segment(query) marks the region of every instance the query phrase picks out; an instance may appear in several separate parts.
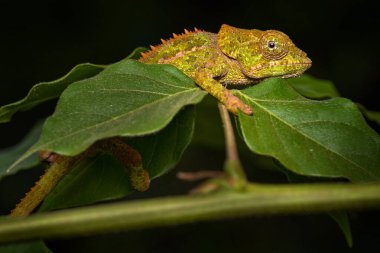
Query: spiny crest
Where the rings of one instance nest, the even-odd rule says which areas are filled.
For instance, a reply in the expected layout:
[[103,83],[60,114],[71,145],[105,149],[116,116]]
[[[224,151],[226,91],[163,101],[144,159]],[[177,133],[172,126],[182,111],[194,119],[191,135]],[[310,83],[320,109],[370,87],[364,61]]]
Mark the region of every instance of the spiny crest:
[[203,32],[204,31],[197,28],[195,26],[193,31],[186,30],[188,29],[184,29],[184,33],[180,34],[177,34],[173,33],[171,38],[164,40],[166,39],[159,39],[161,40],[161,44],[157,45],[154,46],[150,45],[150,50],[146,52],[142,52],[141,55],[141,59],[140,57],[139,61],[144,62],[144,60],[149,58],[154,52],[164,44],[171,42],[174,40],[188,36],[199,32]]

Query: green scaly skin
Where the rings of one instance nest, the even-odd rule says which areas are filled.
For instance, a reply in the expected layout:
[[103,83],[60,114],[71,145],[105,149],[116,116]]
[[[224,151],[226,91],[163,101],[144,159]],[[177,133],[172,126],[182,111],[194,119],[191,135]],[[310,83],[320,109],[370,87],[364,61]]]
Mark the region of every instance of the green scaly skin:
[[222,25],[220,31],[216,34],[195,29],[194,33],[186,30],[183,35],[177,35],[157,46],[147,53],[143,53],[139,61],[146,63],[171,64],[177,67],[194,80],[197,84],[224,104],[230,112],[236,114],[239,110],[248,115],[253,114],[252,109],[235,96],[226,87],[230,85],[236,86],[254,84],[268,77],[281,77],[286,78],[300,75],[310,67],[312,62],[303,51],[296,47],[286,34],[273,30],[262,31],[255,29],[251,30],[235,28],[228,25]]

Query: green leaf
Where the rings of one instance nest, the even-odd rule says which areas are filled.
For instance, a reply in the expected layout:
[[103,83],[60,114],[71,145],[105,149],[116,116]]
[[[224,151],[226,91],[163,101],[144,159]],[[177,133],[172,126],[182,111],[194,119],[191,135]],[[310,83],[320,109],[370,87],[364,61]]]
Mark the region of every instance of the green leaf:
[[83,79],[91,77],[97,74],[104,69],[104,66],[87,63],[83,63],[76,66],[67,74],[63,77],[54,81],[48,82],[42,82],[33,86],[25,98],[13,103],[0,107],[0,123],[4,123],[10,121],[13,114],[19,111],[24,111],[32,108],[37,105],[42,103],[59,97],[64,90],[72,83]]
[[364,112],[365,117],[372,121],[378,123],[376,124],[380,125],[380,112],[376,111],[366,110]]
[[330,212],[329,214],[339,226],[345,237],[347,243],[350,248],[352,248],[353,244],[353,240],[352,235],[351,228],[348,215],[347,212],[342,211],[340,212]]
[[366,107],[360,104],[358,102],[357,105],[365,117],[367,119],[374,122],[379,125],[380,125],[380,112],[376,111],[372,111],[365,108]]
[[40,140],[15,163],[12,167],[30,155],[40,150],[46,150],[65,155],[75,155],[83,151],[97,140],[113,136],[139,136],[157,132],[168,124],[182,107],[187,105],[199,103],[206,93],[196,86],[192,79],[188,77],[171,65],[150,65],[127,59],[109,66],[97,76],[74,83],[64,91],[58,103],[55,113],[49,117],[44,125]]
[[303,175],[331,177],[343,177],[355,182],[375,181],[380,179],[380,139],[377,133],[368,126],[354,103],[346,99],[338,98],[320,101],[309,100],[301,96],[290,87],[284,79],[274,78],[252,87],[236,93],[254,109],[254,116],[239,115],[239,119],[245,141],[251,150],[257,153],[274,157],[278,160],[288,169],[296,173]]
[[315,78],[309,75],[304,75],[295,78],[287,79],[290,85],[299,93],[305,97],[315,99],[322,99],[326,98],[339,97],[339,93],[334,85],[331,81],[322,79]]
[[[103,155],[101,156],[89,158],[76,165],[68,175],[64,177],[47,197],[39,210],[41,211],[85,205],[102,201],[121,198],[131,193],[133,190],[130,184],[129,177],[125,169],[118,161],[111,157]],[[149,172],[151,178],[157,177],[172,169],[179,160],[183,152],[190,142],[193,134],[195,115],[193,107],[187,107],[179,113],[168,126],[155,134],[126,140],[127,143],[132,146],[140,152],[145,167]]]
[[46,246],[43,241],[33,241],[29,242],[26,242],[1,246],[0,247],[0,253],[53,253]]
[[14,163],[18,158],[28,150],[31,146],[37,142],[41,132],[43,121],[39,121],[41,122],[36,123],[30,131],[24,138],[21,142],[14,146],[0,151],[0,179],[11,174],[15,173],[20,170],[30,168],[35,166],[39,164],[39,160],[37,154],[32,155],[19,164],[11,171],[7,171],[10,165]]

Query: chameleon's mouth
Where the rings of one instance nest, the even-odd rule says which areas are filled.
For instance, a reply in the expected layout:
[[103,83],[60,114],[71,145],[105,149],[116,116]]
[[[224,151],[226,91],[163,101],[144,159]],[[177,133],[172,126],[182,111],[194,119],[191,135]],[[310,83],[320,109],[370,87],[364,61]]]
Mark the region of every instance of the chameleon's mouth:
[[300,76],[302,74],[308,69],[312,66],[312,61],[308,58],[306,58],[310,61],[306,63],[301,64],[305,67],[301,69],[300,70],[293,73],[285,74],[286,75],[281,75],[282,78],[288,78]]
[[299,76],[312,66],[312,60],[306,57],[304,60],[297,62],[290,63],[286,62],[272,62],[254,67],[250,69],[249,73],[244,73],[249,77],[255,79],[262,79],[270,77],[278,77],[287,78]]
[[307,58],[306,59],[306,60],[300,64],[304,67],[298,71],[297,71],[293,73],[287,74],[280,76],[283,78],[287,78],[296,77],[302,74],[308,69],[312,66],[312,62],[311,59]]

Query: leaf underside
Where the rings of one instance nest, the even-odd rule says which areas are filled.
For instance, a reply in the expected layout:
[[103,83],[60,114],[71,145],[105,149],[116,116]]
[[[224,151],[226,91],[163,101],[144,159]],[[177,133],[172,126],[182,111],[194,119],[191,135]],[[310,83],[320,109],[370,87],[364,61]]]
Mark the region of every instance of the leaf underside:
[[13,174],[22,169],[26,169],[31,168],[41,163],[36,153],[21,162],[11,171],[7,171],[8,168],[34,144],[37,142],[42,130],[43,120],[35,124],[29,132],[20,143],[17,144],[12,147],[2,150],[0,150],[0,181],[4,177]]

